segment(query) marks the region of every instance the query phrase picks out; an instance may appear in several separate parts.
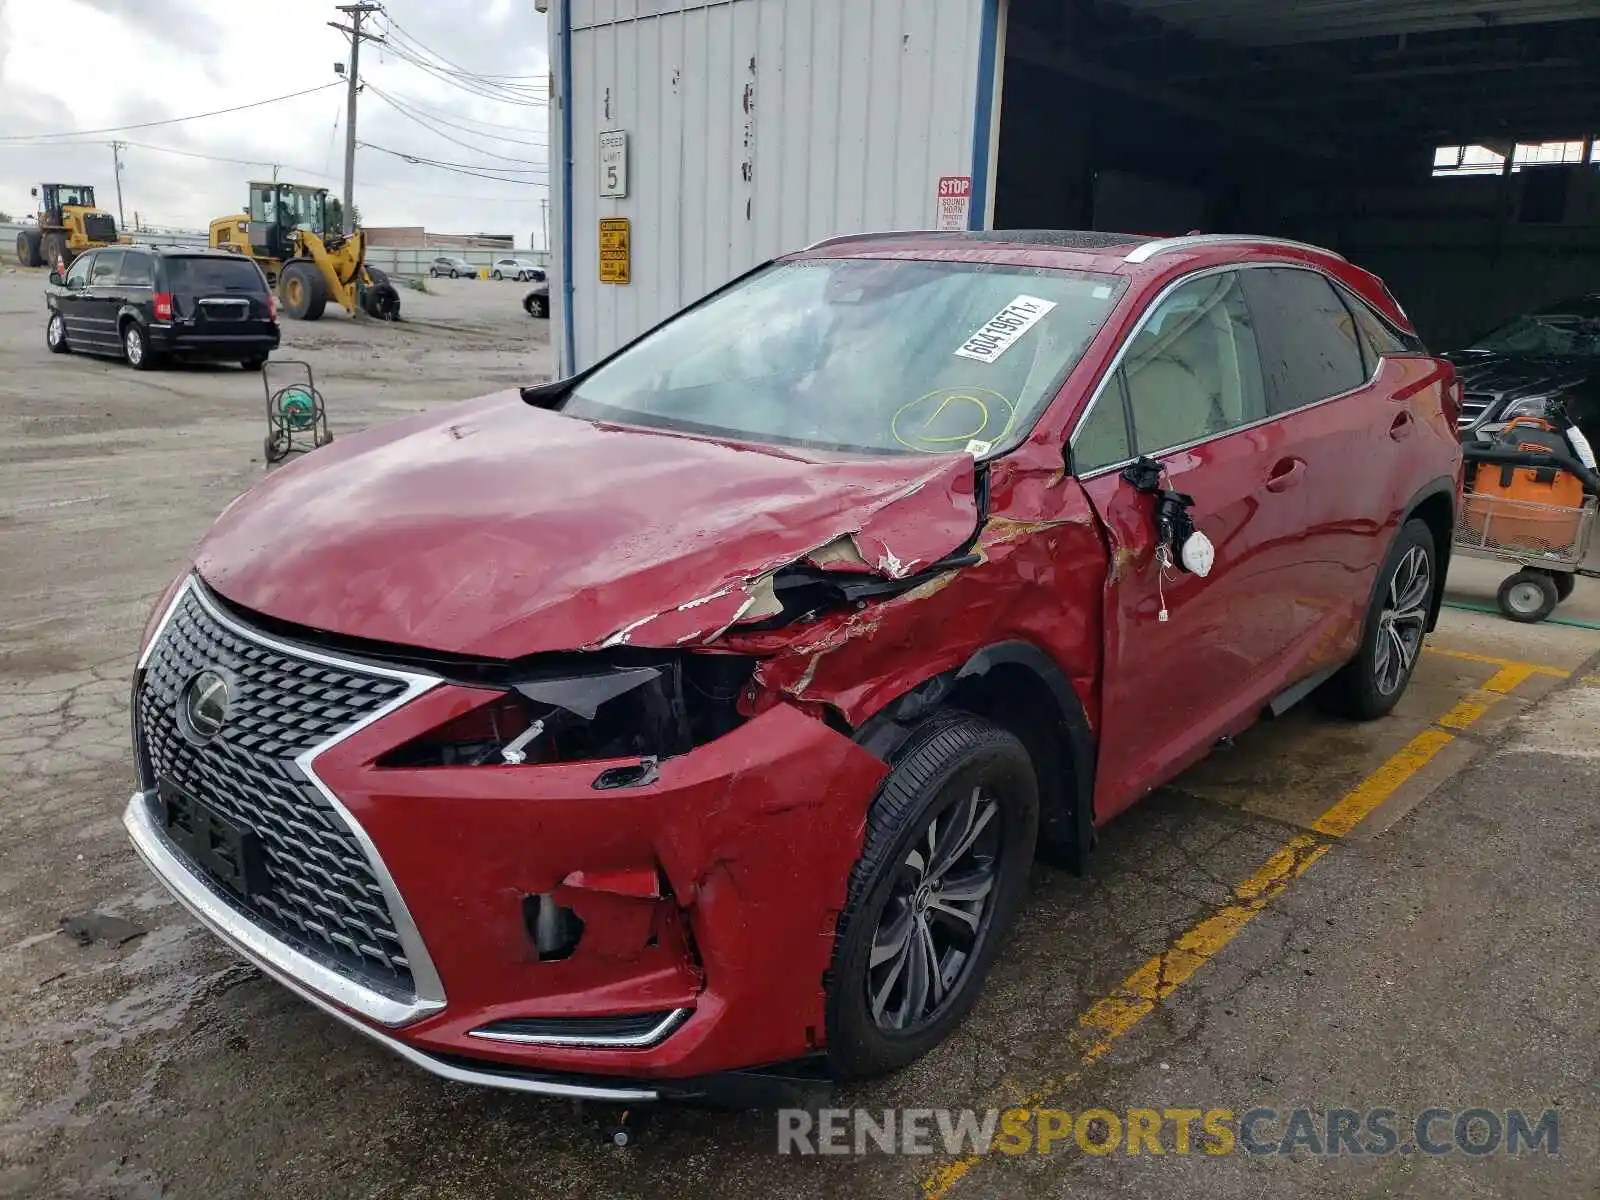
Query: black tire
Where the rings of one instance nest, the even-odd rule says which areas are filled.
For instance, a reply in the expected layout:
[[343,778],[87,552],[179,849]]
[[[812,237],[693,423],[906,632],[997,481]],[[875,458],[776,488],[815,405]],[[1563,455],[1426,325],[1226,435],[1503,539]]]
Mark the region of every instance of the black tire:
[[51,311],[47,321],[46,338],[47,346],[51,352],[60,354],[69,352],[70,348],[67,342],[64,320],[59,311]]
[[530,293],[524,300],[523,306],[529,316],[538,319],[549,319],[549,298]]
[[294,261],[285,265],[279,277],[278,286],[280,304],[286,316],[298,320],[315,321],[323,316],[328,299],[326,283],[320,272],[311,264],[300,261]]
[[[1038,787],[1028,752],[1016,737],[979,716],[950,710],[921,722],[900,750],[869,809],[863,852],[851,873],[846,904],[839,917],[831,966],[825,978],[828,1057],[832,1071],[841,1078],[866,1078],[902,1068],[941,1043],[969,1012],[1023,896],[1038,834]],[[985,874],[991,880],[978,898],[953,896],[950,882],[959,877],[970,891]],[[969,932],[948,904],[978,904],[967,913],[976,926]],[[891,955],[874,966],[874,947]],[[899,951],[889,947],[902,924]],[[923,844],[932,838],[932,851],[924,858]]]
[[287,455],[288,449],[287,439],[276,434],[269,433],[264,440],[264,454],[266,463],[270,464],[278,462]]
[[459,278],[459,271],[453,267],[449,272],[449,276],[451,279],[455,279]]
[[1575,588],[1576,575],[1568,572],[1550,572],[1550,577],[1555,586],[1558,597],[1558,602],[1563,602],[1571,597]]
[[[1437,553],[1432,533],[1424,521],[1413,519],[1404,524],[1379,572],[1369,604],[1358,654],[1320,689],[1318,699],[1322,707],[1338,715],[1357,720],[1373,720],[1390,713],[1406,690],[1420,655],[1438,584]],[[1413,553],[1420,554],[1426,578],[1406,580],[1401,574],[1417,561]],[[1405,587],[1401,595],[1393,595],[1396,586]]]
[[73,256],[69,250],[66,236],[58,231],[43,234],[39,243],[39,252],[42,263],[47,269],[54,270],[59,259],[63,273],[69,267]]
[[36,230],[20,230],[17,237],[17,256],[20,266],[35,268],[44,265],[40,250],[40,233]]
[[393,286],[385,272],[369,267],[367,272],[371,282],[366,290],[363,306],[369,316],[378,320],[392,321],[400,319],[401,299],[398,289]]
[[150,347],[147,333],[138,321],[130,318],[124,321],[119,328],[119,336],[123,349],[123,356],[129,365],[137,370],[145,371],[152,370],[157,364],[157,355]]
[[491,279],[495,281],[503,281],[503,274],[497,269],[491,272]]
[[240,365],[243,370],[247,372],[257,372],[261,370],[269,359],[265,356],[246,359],[241,361]]
[[1502,582],[1497,594],[1497,603],[1503,615],[1514,622],[1531,624],[1541,622],[1551,615],[1561,598],[1555,578],[1549,572],[1533,569],[1525,569],[1512,575]]

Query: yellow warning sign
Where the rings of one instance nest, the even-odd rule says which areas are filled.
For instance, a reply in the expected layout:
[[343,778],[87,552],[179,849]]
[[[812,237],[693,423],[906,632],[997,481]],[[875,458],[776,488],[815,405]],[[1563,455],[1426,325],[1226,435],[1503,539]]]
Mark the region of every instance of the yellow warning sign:
[[604,218],[599,221],[599,279],[601,283],[616,284],[629,284],[631,280],[631,227],[629,218]]

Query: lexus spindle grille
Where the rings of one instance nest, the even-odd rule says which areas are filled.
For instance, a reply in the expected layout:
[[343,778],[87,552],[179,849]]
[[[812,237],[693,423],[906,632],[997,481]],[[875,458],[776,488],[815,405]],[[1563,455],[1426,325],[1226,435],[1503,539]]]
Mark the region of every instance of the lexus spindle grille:
[[[218,619],[196,595],[193,586],[185,591],[151,650],[135,689],[135,720],[142,784],[152,815],[202,879],[276,937],[353,979],[391,994],[415,994],[414,978],[380,884],[351,827],[295,763],[297,756],[334,738],[405,692],[405,682],[286,653],[244,635]],[[227,681],[226,717],[213,737],[205,741],[181,712],[195,680],[204,673]]]

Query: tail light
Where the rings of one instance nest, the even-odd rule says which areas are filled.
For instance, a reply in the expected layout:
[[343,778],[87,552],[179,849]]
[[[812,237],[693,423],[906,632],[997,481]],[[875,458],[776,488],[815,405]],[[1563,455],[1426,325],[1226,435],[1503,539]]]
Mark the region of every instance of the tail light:
[[1453,427],[1458,425],[1464,402],[1464,385],[1460,379],[1456,377],[1452,368],[1451,375],[1442,390],[1443,413]]
[[268,297],[269,321],[276,324],[278,320],[278,301],[275,293],[269,291],[267,295]]
[[171,320],[173,316],[173,294],[165,292],[156,292],[153,297],[153,310],[155,319],[165,321]]

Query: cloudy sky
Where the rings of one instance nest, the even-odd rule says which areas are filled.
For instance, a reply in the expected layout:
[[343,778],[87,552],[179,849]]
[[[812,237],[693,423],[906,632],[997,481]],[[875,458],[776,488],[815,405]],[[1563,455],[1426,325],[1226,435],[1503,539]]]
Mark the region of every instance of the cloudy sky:
[[[247,179],[270,177],[275,162],[281,179],[342,189],[345,90],[332,68],[348,58],[348,39],[325,22],[343,18],[331,0],[228,0],[0,0],[0,212],[30,211],[29,187],[43,181],[93,183],[101,208],[117,212],[111,138],[123,140],[123,212],[127,224],[195,228],[245,205]],[[546,95],[546,20],[529,0],[383,0],[384,12],[368,18],[366,27],[389,38],[390,46],[363,45],[358,139],[375,147],[357,150],[355,198],[367,225],[421,224],[440,232],[512,232],[523,247],[541,226],[548,138]],[[46,136],[185,117],[330,85],[311,94],[229,115],[72,138]],[[414,165],[399,154],[448,165]]]

